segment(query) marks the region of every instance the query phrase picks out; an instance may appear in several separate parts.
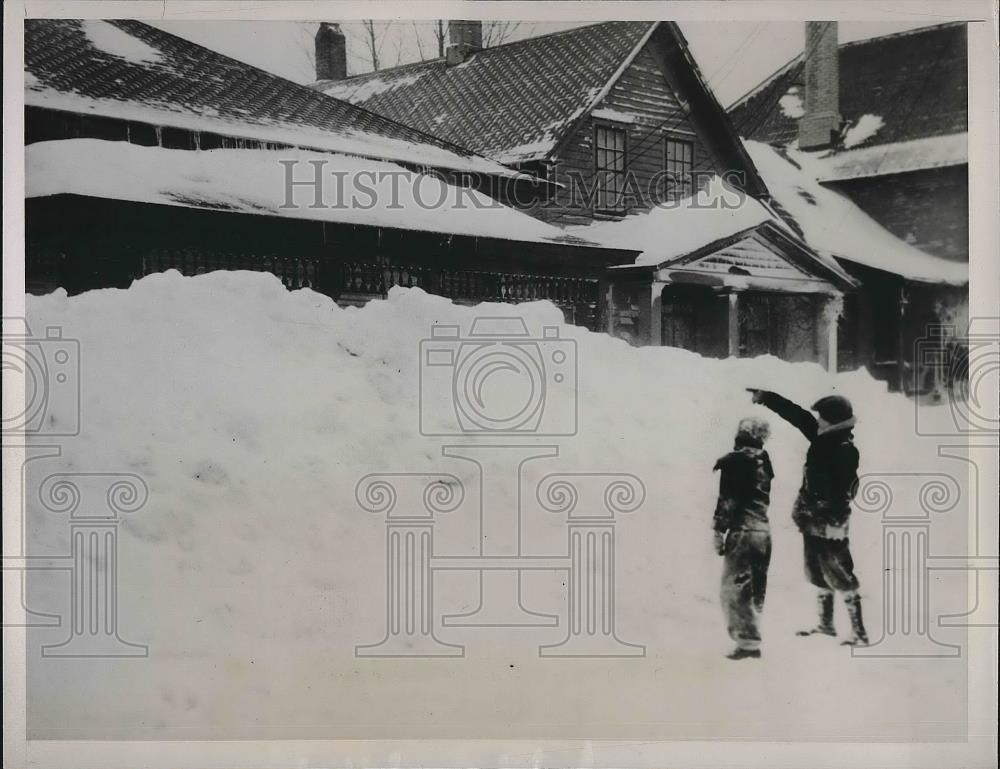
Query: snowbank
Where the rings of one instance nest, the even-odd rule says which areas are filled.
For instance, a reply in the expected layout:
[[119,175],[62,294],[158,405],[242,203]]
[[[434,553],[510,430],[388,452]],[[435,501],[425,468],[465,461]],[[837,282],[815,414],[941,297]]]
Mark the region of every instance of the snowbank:
[[[66,193],[104,198],[345,223],[536,242],[566,240],[564,232],[472,190],[450,185],[435,176],[416,173],[391,163],[338,154],[292,149],[275,151],[227,149],[199,151],[175,150],[91,139],[72,139],[31,144],[26,151],[26,196],[30,198]],[[320,190],[309,183],[317,178],[321,180]],[[289,189],[286,180],[299,182]]]
[[[877,223],[848,198],[820,184],[826,160],[789,148],[785,157],[770,145],[750,140],[743,141],[772,195],[802,229],[806,244],[819,253],[893,273],[915,281],[961,285],[969,283],[968,265],[935,257],[907,244]],[[852,152],[871,152],[874,148]]]
[[[65,444],[60,457],[31,462],[28,483],[57,471],[136,472],[149,483],[150,502],[123,522],[120,539],[120,633],[128,640],[149,644],[151,660],[60,660],[29,656],[29,737],[117,736],[171,738],[456,736],[464,728],[489,736],[618,735],[816,739],[833,735],[906,735],[950,728],[938,712],[965,713],[948,697],[963,695],[964,668],[945,662],[919,669],[882,666],[877,676],[830,640],[800,641],[791,631],[813,617],[813,596],[801,577],[799,541],[788,518],[806,444],[796,431],[774,419],[770,450],[776,470],[772,509],[775,543],[762,664],[733,668],[716,596],[720,565],[708,535],[717,485],[712,462],[729,449],[738,418],[765,411],[749,403],[745,387],[775,388],[803,403],[837,391],[855,400],[864,470],[911,470],[937,458],[912,440],[913,405],[862,373],[831,377],[817,365],[765,359],[717,361],[672,348],[641,348],[561,323],[561,313],[549,303],[460,307],[417,290],[393,289],[388,299],[345,310],[313,291],[286,292],[277,278],[257,273],[216,272],[189,279],[170,272],[146,277],[127,289],[27,297],[28,322],[35,330],[56,325],[81,344],[82,433]],[[378,641],[384,628],[384,520],[357,508],[354,486],[368,472],[453,473],[473,490],[477,479],[472,464],[442,456],[443,445],[418,433],[419,344],[433,323],[468,325],[478,315],[521,317],[536,336],[547,325],[577,344],[580,433],[559,443],[559,457],[536,461],[533,479],[550,472],[630,472],[645,481],[647,504],[618,524],[619,636],[648,646],[648,658],[611,662],[538,660],[537,643],[560,641],[563,630],[439,630],[469,647],[467,660],[356,660],[354,644]],[[877,520],[858,512],[854,524],[855,550],[874,636],[878,638],[879,532]],[[36,555],[68,551],[67,522],[28,499],[29,549]],[[563,519],[529,507],[524,515],[529,553],[562,552],[567,544]],[[476,513],[468,504],[439,522],[435,552],[469,554]],[[66,588],[60,575],[42,573],[29,580],[29,603],[39,611],[63,605]],[[536,610],[560,611],[565,599],[558,575],[541,574],[526,592]],[[466,611],[475,600],[474,585],[461,581],[443,585],[436,597],[439,612]],[[33,630],[28,643],[59,642],[65,630]],[[514,482],[499,504],[515,507]],[[568,399],[566,387],[553,387],[548,397]]]

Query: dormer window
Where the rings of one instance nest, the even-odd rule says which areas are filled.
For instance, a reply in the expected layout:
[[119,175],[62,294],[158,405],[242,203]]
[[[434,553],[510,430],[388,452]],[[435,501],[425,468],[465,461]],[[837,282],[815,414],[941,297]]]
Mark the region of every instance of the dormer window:
[[625,129],[609,125],[595,125],[595,167],[596,209],[601,212],[620,214],[624,212],[623,193],[625,189],[627,168],[627,134]]

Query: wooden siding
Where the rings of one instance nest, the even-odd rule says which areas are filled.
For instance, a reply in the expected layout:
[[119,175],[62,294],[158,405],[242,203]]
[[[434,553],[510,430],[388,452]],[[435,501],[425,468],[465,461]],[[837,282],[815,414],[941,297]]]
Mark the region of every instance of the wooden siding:
[[[594,183],[595,152],[594,141],[595,125],[617,125],[628,132],[628,166],[644,195],[655,183],[657,177],[665,168],[665,138],[669,137],[692,142],[694,150],[693,172],[706,178],[713,173],[723,173],[726,169],[711,148],[706,132],[689,113],[689,107],[671,83],[666,53],[659,48],[664,44],[654,36],[643,48],[596,108],[600,117],[588,116],[558,150],[554,158],[556,165],[556,180],[566,186],[558,195],[558,202],[565,204],[575,175],[579,187],[579,179],[583,179],[586,191],[590,191]],[[563,224],[584,224],[603,215],[590,208],[571,205],[549,205],[539,212],[540,218]],[[629,116],[632,122],[611,122],[604,116],[616,113]],[[629,206],[628,213],[635,213],[649,206]]]
[[696,270],[714,273],[729,274],[736,271],[740,274],[801,281],[805,280],[814,281],[815,277],[789,262],[774,251],[771,247],[754,236],[750,236],[718,251],[683,265],[684,270]]

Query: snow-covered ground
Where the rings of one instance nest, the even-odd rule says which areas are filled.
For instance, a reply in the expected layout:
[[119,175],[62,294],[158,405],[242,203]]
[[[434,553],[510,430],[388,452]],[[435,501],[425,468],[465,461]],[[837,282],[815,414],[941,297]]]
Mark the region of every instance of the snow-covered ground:
[[[31,328],[61,326],[65,336],[81,340],[82,434],[63,443],[62,456],[29,463],[28,488],[53,472],[128,472],[145,478],[150,501],[122,523],[119,540],[120,632],[124,639],[149,645],[149,659],[52,659],[40,657],[38,644],[62,641],[65,628],[29,633],[28,731],[33,738],[203,738],[524,737],[843,739],[944,738],[965,734],[966,660],[856,659],[831,639],[798,639],[792,631],[814,619],[813,594],[802,577],[800,543],[788,517],[806,444],[797,432],[772,418],[774,556],[764,622],[764,659],[734,663],[722,657],[729,647],[717,598],[720,559],[712,552],[710,530],[717,481],[711,464],[729,448],[738,418],[755,413],[744,387],[773,388],[804,403],[836,390],[853,398],[859,418],[857,434],[864,473],[961,472],[962,463],[939,458],[935,441],[914,435],[914,405],[863,374],[831,376],[817,366],[766,359],[716,361],[674,348],[633,348],[618,340],[562,324],[560,311],[547,303],[461,307],[415,290],[393,290],[388,300],[346,310],[310,290],[287,293],[276,278],[256,273],[215,273],[187,279],[173,272],[143,278],[128,289],[26,298]],[[463,659],[355,659],[354,645],[378,641],[384,633],[384,521],[356,505],[355,485],[372,472],[455,474],[469,490],[460,509],[439,518],[437,553],[467,555],[475,551],[476,479],[471,463],[441,456],[445,439],[424,438],[418,430],[419,344],[436,321],[468,325],[476,315],[522,316],[535,336],[548,324],[576,343],[579,363],[579,434],[536,441],[559,446],[559,455],[525,465],[527,483],[551,472],[626,472],[644,480],[646,505],[618,522],[618,635],[647,647],[646,657],[628,659],[539,659],[537,645],[561,641],[563,628],[475,629],[440,627],[440,614],[467,611],[475,602],[471,575],[444,575],[435,610],[440,639],[467,646]],[[851,537],[873,641],[881,636],[881,530],[878,516],[855,512]],[[59,555],[70,549],[66,517],[42,510],[30,491],[26,510],[30,553]],[[564,519],[539,510],[525,494],[525,552],[538,555],[566,552]],[[542,571],[525,579],[525,605],[565,616],[562,573]],[[65,611],[66,574],[40,573],[30,576],[28,598],[34,610]],[[966,541],[962,507],[935,518],[931,549],[958,552]],[[939,611],[961,611],[966,604],[962,574],[935,577],[932,598]],[[960,643],[962,631],[934,628],[939,640]],[[948,408],[925,408],[922,419],[948,420]],[[515,507],[513,478],[504,498],[489,501]],[[549,398],[569,398],[566,387],[554,387]],[[837,606],[839,629],[847,630],[843,607]]]

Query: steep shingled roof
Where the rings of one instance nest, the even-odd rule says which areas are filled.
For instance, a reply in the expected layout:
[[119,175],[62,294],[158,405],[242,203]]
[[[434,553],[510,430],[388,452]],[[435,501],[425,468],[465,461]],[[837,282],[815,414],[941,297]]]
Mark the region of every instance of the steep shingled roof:
[[[854,146],[870,147],[967,132],[967,43],[965,22],[946,24],[842,44],[839,57],[840,111],[848,129],[856,125],[866,114],[880,119],[883,125]],[[787,146],[797,138],[797,116],[804,94],[804,64],[800,54],[727,110],[740,134],[749,139]]]
[[511,169],[443,140],[238,61],[144,23],[132,20],[29,19],[25,21],[25,105],[138,121],[193,130],[215,131],[221,134],[452,170],[506,176],[517,175]]
[[514,42],[477,52],[463,63],[449,67],[442,58],[336,81],[318,81],[313,87],[489,156],[511,163],[544,158],[614,77],[633,50],[653,29],[655,22],[619,21],[596,24]]

